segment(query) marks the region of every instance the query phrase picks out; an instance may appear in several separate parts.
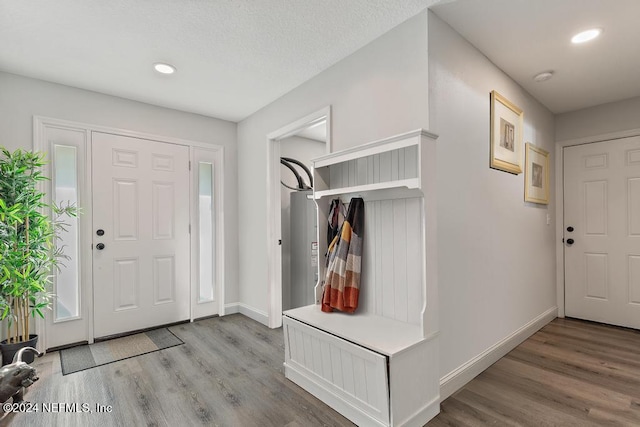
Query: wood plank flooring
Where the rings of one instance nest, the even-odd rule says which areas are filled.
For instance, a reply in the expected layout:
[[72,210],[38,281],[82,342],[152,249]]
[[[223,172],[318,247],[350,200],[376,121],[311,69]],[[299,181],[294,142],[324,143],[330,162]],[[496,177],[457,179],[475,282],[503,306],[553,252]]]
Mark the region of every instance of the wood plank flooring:
[[186,344],[68,375],[62,377],[58,352],[51,353],[33,363],[41,378],[29,390],[24,399],[32,402],[89,403],[93,410],[96,404],[113,406],[112,413],[31,413],[11,414],[2,421],[2,425],[35,427],[40,426],[239,426],[353,426],[349,421],[284,377],[283,369],[284,345],[282,329],[272,330],[250,319],[238,314],[174,326],[168,328]]
[[[284,347],[282,329],[271,330],[240,314],[170,327],[171,331],[184,341],[183,345],[65,376],[61,374],[58,352],[53,352],[34,362],[41,378],[26,394],[27,401],[42,403],[88,403],[93,413],[46,413],[10,414],[0,421],[1,426],[233,426],[275,426],[296,427],[319,426],[353,426],[349,421],[284,377],[283,372]],[[442,412],[427,426],[561,426],[640,425],[640,332],[568,319],[556,319],[441,404]],[[96,413],[96,404],[114,406],[111,413]]]
[[442,403],[440,414],[429,423],[428,427],[449,426],[600,426],[640,426],[640,331],[627,329],[570,319],[555,319],[511,352]]

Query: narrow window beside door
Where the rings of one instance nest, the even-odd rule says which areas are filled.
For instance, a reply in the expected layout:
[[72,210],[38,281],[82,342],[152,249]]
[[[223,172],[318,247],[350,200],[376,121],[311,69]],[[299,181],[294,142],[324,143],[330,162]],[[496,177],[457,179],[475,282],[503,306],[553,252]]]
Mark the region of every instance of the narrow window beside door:
[[[78,317],[80,312],[79,267],[78,246],[79,230],[77,218],[64,215],[61,219],[65,224],[65,230],[60,235],[56,242],[56,248],[63,248],[65,257],[60,259],[59,270],[54,272],[54,292],[56,296],[54,307],[54,317],[55,321],[69,320]],[[53,173],[54,198],[57,205],[78,204],[77,159],[77,147],[54,144]]]
[[205,162],[198,162],[199,181],[198,185],[199,193],[199,279],[199,291],[198,303],[214,301],[215,279],[215,228],[213,199],[213,164]]

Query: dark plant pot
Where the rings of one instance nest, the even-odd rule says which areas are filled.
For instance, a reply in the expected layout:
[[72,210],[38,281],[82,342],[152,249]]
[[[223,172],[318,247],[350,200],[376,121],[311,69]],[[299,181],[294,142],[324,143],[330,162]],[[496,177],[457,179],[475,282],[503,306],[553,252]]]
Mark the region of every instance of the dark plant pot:
[[[6,339],[0,342],[0,351],[2,355],[2,366],[4,366],[12,363],[14,356],[21,348],[26,347],[31,347],[35,348],[38,339],[38,335],[31,334],[28,341],[8,344]],[[31,352],[27,352],[23,354],[23,359],[22,361],[28,364],[33,363],[35,355]]]

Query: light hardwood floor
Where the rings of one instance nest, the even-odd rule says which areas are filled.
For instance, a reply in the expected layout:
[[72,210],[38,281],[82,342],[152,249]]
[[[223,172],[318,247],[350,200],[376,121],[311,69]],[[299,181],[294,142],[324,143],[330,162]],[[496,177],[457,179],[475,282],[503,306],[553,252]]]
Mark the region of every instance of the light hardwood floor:
[[[113,405],[112,413],[49,413],[11,414],[0,421],[0,425],[21,426],[246,426],[353,426],[349,421],[286,379],[283,374],[284,347],[282,329],[271,330],[241,315],[233,315],[170,327],[186,344],[66,376],[61,375],[58,352],[54,352],[34,362],[41,379],[27,392],[26,399],[32,402],[90,403],[92,410],[95,404]],[[444,402],[441,414],[427,426],[470,426],[503,425],[539,426],[640,425],[640,332],[573,320],[556,319]]]

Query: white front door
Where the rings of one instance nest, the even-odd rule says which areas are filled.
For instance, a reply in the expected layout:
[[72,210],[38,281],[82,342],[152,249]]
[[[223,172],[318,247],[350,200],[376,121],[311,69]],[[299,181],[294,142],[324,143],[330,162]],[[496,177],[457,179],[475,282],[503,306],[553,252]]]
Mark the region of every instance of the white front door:
[[564,199],[565,311],[567,316],[640,329],[640,137],[632,137],[612,141],[582,145],[564,148]]
[[102,337],[188,319],[190,298],[189,179],[189,147],[92,131],[93,242],[94,336]]

